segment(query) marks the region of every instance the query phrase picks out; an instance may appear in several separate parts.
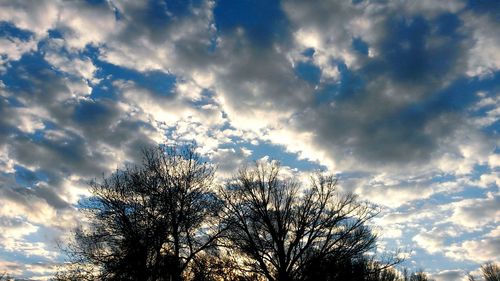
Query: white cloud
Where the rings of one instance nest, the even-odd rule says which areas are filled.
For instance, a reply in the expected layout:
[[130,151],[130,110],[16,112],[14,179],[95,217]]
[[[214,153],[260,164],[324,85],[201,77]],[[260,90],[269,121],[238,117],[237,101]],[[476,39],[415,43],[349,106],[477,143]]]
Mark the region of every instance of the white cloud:
[[25,29],[36,33],[40,37],[45,36],[48,30],[54,27],[58,17],[59,5],[59,1],[45,0],[41,0],[33,2],[15,1],[2,1],[0,4],[0,19],[6,21],[12,22],[21,29]]
[[112,34],[120,30],[121,27],[119,23],[115,18],[114,11],[109,1],[99,5],[86,5],[85,3],[76,1],[77,2],[69,2],[62,5],[59,11],[59,15],[58,28],[61,28],[65,33],[65,42],[70,49],[78,50],[84,48],[87,44],[100,45]]
[[481,175],[479,181],[478,185],[482,187],[486,187],[495,186],[500,186],[500,176],[498,173],[492,172],[494,173],[489,173]]
[[37,42],[33,40],[23,41],[17,38],[0,38],[0,73],[5,70],[6,67],[5,64],[10,61],[15,61],[20,59],[23,54],[30,52],[37,50]]
[[78,53],[72,54],[74,56],[72,57],[64,55],[68,51],[64,49],[63,44],[64,44],[61,39],[50,39],[51,47],[46,49],[44,58],[51,64],[56,68],[62,71],[79,78],[82,78],[89,81],[94,81],[94,75],[97,69],[94,65],[89,58],[78,58]]
[[451,222],[469,229],[477,229],[491,223],[500,223],[500,198],[498,195],[490,194],[487,198],[467,199],[451,203],[449,206],[453,212],[449,220]]
[[488,157],[488,162],[491,168],[496,168],[500,167],[500,154],[493,154]]
[[468,280],[466,274],[463,270],[459,269],[455,269],[451,270],[444,270],[437,273],[431,275],[431,278],[435,279],[437,281],[466,281]]
[[370,198],[371,201],[390,207],[394,208],[415,200],[424,199],[430,197],[434,192],[432,188],[424,186],[417,185],[412,187],[394,186],[383,186],[385,187],[367,186],[358,190],[364,198]]
[[70,210],[57,210],[52,206],[48,204],[45,200],[31,196],[24,198],[18,198],[20,201],[9,200],[4,193],[4,198],[0,199],[0,214],[5,217],[13,219],[21,217],[27,220],[28,222],[40,225],[67,228],[71,228],[74,223],[74,213]]
[[466,13],[463,17],[467,29],[473,34],[471,40],[473,44],[469,51],[468,62],[467,75],[472,76],[478,76],[483,77],[491,74],[500,69],[500,40],[498,34],[497,22],[494,16],[479,15],[470,13]]
[[500,239],[497,235],[497,237],[490,237],[482,239],[476,240],[469,240],[459,243],[455,243],[448,247],[445,254],[449,257],[458,260],[468,260],[481,263],[492,261],[497,263],[500,262]]
[[416,242],[420,247],[424,249],[428,252],[432,254],[443,252],[443,249],[446,249],[445,239],[451,237],[459,235],[458,231],[452,227],[445,227],[440,226],[432,228],[431,230],[425,230],[419,233],[411,239]]

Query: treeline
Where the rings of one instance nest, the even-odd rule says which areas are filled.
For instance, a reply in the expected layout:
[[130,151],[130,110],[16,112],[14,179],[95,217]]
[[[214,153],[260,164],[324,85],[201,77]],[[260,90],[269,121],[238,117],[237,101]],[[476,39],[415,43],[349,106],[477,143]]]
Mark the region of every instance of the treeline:
[[[251,167],[242,167],[234,177],[223,184],[218,184],[215,177],[216,167],[195,152],[194,146],[171,147],[162,146],[143,150],[143,159],[140,165],[126,167],[101,180],[91,182],[91,197],[82,201],[79,207],[85,219],[83,224],[74,231],[74,238],[65,249],[70,260],[57,274],[54,280],[110,280],[178,281],[189,280],[208,281],[216,280],[323,281],[408,281],[431,280],[422,272],[398,272],[393,266],[401,261],[396,255],[382,260],[373,255],[376,249],[376,236],[366,223],[379,213],[374,205],[358,200],[353,194],[341,194],[336,190],[337,182],[335,176],[318,173],[311,177],[307,184],[287,174],[274,162],[259,162]],[[497,265],[490,265],[496,277],[487,281],[500,279]]]

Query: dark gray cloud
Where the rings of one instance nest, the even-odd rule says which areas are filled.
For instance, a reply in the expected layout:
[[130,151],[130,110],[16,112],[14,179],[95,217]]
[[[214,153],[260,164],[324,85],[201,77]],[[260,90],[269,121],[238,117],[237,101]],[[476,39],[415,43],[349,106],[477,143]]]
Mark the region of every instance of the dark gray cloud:
[[[466,63],[464,59],[469,41],[460,28],[462,24],[458,16],[444,13],[429,19],[423,14],[401,14],[384,7],[378,7],[385,11],[384,19],[377,21],[377,14],[373,17],[374,33],[367,37],[367,48],[373,48],[377,54],[372,58],[353,52],[358,57],[356,69],[345,66],[346,61],[336,62],[333,57],[331,63],[338,67],[340,74],[340,85],[323,85],[324,89],[321,93],[323,102],[317,105],[312,103],[305,108],[297,108],[297,114],[290,124],[300,131],[312,131],[319,146],[326,151],[330,151],[332,157],[339,159],[355,157],[358,161],[373,165],[425,163],[432,159],[442,140],[453,135],[455,129],[461,127],[467,106],[478,100],[473,97],[479,87],[469,87],[462,77]],[[355,22],[352,17],[360,16],[359,9],[352,7],[347,8],[337,3],[317,5],[312,5],[303,10],[316,10],[315,17],[304,17],[311,21],[303,23],[320,31],[321,36],[329,37],[331,28],[342,26],[333,37],[340,42],[341,47],[352,47],[345,43],[356,39],[356,26],[348,27]],[[336,24],[321,26],[323,17],[343,21],[347,24]],[[325,15],[325,11],[342,14],[339,19],[331,14]],[[457,104],[457,95],[461,99]]]
[[[444,11],[433,16],[424,15],[418,9],[401,14],[393,6],[379,3],[370,5],[341,2],[321,2],[316,5],[306,5],[291,1],[278,6],[277,19],[266,22],[270,27],[267,33],[250,23],[236,25],[231,19],[218,20],[225,2],[217,3],[213,22],[220,28],[215,49],[207,53],[205,44],[183,45],[183,41],[175,41],[173,57],[179,54],[184,60],[178,61],[179,73],[187,74],[181,67],[188,65],[191,70],[215,74],[215,87],[217,94],[223,97],[229,118],[237,122],[242,115],[259,122],[272,122],[295,132],[311,132],[314,136],[314,145],[336,159],[354,158],[368,166],[428,163],[439,149],[442,140],[450,137],[462,122],[466,108],[474,102],[475,88],[459,90],[466,82],[460,82],[466,62],[464,58],[469,43],[463,30],[460,18]],[[327,52],[325,64],[339,73],[336,81],[323,80],[316,86],[300,78],[293,66],[301,63],[290,55],[301,51],[292,39],[301,29],[317,31],[323,44],[312,56]],[[352,40],[361,40],[367,48],[375,50],[376,55],[371,58],[355,49]],[[462,105],[447,101],[456,90],[464,97]],[[373,20],[370,27],[359,28],[362,20]],[[271,47],[262,48],[262,40],[272,41]],[[156,31],[146,24],[140,27],[148,30],[145,34]],[[274,30],[281,30],[282,37],[273,37]],[[345,61],[352,56],[355,62]],[[191,49],[198,55],[190,56]],[[273,115],[275,120],[264,120]],[[169,29],[165,29],[164,35],[170,33]],[[335,46],[332,51],[327,44]]]

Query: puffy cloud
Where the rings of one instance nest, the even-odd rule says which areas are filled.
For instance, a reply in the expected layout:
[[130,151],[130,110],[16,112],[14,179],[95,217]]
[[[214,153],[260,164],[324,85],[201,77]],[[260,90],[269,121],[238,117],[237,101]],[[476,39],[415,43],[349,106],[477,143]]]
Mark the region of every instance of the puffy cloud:
[[437,281],[455,281],[457,280],[464,281],[468,280],[466,275],[464,271],[459,269],[454,269],[456,270],[444,270],[434,274],[432,274],[432,278],[436,280]]
[[445,242],[445,238],[457,236],[459,233],[456,229],[449,227],[435,227],[430,230],[425,230],[414,236],[412,240],[416,242],[419,246],[423,248],[428,252],[434,254],[442,251],[446,244]]
[[44,36],[49,29],[53,28],[57,20],[60,1],[41,0],[34,3],[19,1],[2,1],[0,4],[0,19],[6,21],[11,22],[20,28],[35,32],[39,36]]
[[492,74],[500,69],[500,57],[499,53],[500,49],[500,42],[498,29],[496,28],[497,20],[491,15],[478,15],[475,13],[468,13],[463,15],[466,26],[472,34],[472,47],[469,52],[468,61],[467,75],[474,76],[484,76]]
[[10,61],[19,60],[23,54],[36,50],[37,46],[35,41],[31,40],[32,41],[25,42],[17,38],[0,38],[0,54],[2,57],[0,60],[0,72],[5,71],[5,64]]
[[451,206],[453,213],[449,220],[449,221],[467,228],[476,229],[487,224],[500,222],[500,196],[490,193],[488,198],[466,199],[452,203]]
[[220,163],[217,167],[219,173],[226,177],[230,177],[236,173],[238,168],[249,163],[245,163],[245,159],[248,159],[252,152],[250,150],[242,148],[236,149],[238,150],[232,148],[228,149],[221,149],[216,149],[212,158],[215,163]]
[[71,49],[83,49],[87,44],[98,45],[103,44],[110,35],[120,29],[120,23],[116,19],[114,8],[109,1],[105,1],[92,5],[88,5],[83,2],[74,2],[66,3],[60,8],[57,28],[61,30],[64,34],[64,40],[67,46]]
[[496,237],[487,237],[483,239],[475,240],[468,240],[460,243],[452,244],[446,252],[446,255],[454,259],[461,260],[468,260],[476,262],[494,262],[499,263],[500,245],[500,240],[497,235]]
[[8,270],[9,273],[13,275],[20,275],[22,272],[21,267],[22,266],[18,264],[13,262],[2,260],[0,260],[0,267],[4,268],[2,269]]
[[488,157],[488,162],[491,168],[496,168],[500,167],[500,154],[493,154]]
[[[58,69],[70,75],[90,81],[94,81],[94,74],[97,69],[94,65],[89,58],[73,58],[62,56],[60,51],[64,51],[64,49],[60,50],[62,46],[56,46],[62,44],[62,42],[56,39],[57,40],[51,40],[54,44],[56,49],[49,49],[46,53],[44,58],[53,66]],[[89,92],[86,94],[90,94],[90,90]]]
[[[149,70],[175,71],[181,74],[190,71],[193,66],[197,67],[206,63],[208,58],[208,49],[211,44],[212,34],[215,30],[211,27],[213,1],[185,1],[177,7],[170,7],[168,3],[151,2],[147,3],[137,3],[133,1],[114,2],[116,11],[120,16],[119,27],[111,33],[101,54],[101,58],[109,62],[142,71]],[[209,69],[195,69],[205,72]],[[174,9],[177,13],[182,9],[182,13],[174,14]]]
[[17,239],[30,234],[37,231],[38,227],[30,223],[17,218],[9,218],[3,217],[0,219],[0,223],[2,226],[2,238],[5,240],[2,240],[2,246],[6,247],[9,241],[6,239]]
[[[245,110],[251,119],[262,115],[259,129],[265,126],[298,135],[308,131],[313,137],[302,150],[317,151],[315,159],[322,159],[321,153],[328,151],[328,158],[335,159],[339,166],[348,169],[354,166],[372,167],[394,163],[398,165],[408,163],[407,159],[414,161],[422,160],[419,164],[427,163],[445,148],[442,144],[449,133],[454,131],[461,117],[455,114],[448,114],[446,108],[441,109],[428,100],[441,99],[434,89],[446,90],[446,85],[455,78],[464,64],[459,58],[466,50],[452,37],[443,37],[429,27],[430,23],[416,16],[426,9],[432,9],[428,3],[418,7],[412,7],[407,20],[393,17],[390,11],[395,7],[372,4],[357,4],[334,2],[321,2],[317,5],[303,5],[299,2],[286,1],[284,7],[293,27],[298,28],[294,36],[301,47],[297,51],[284,44],[280,45],[280,51],[272,55],[279,59],[286,48],[292,55],[292,65],[308,58],[301,57],[301,49],[312,48],[312,66],[318,68],[322,74],[338,72],[332,78],[335,83],[351,83],[350,87],[343,88],[325,83],[319,86],[322,91],[294,86],[297,90],[279,91],[289,93],[287,97],[282,98],[271,89],[265,91],[265,95],[259,94],[260,88],[265,87],[267,79],[259,79],[259,83],[251,83],[247,88],[229,89],[222,92],[226,99],[233,91],[241,99],[242,92],[246,99],[260,99],[258,104]],[[364,58],[352,47],[351,42],[358,37],[368,42],[368,49],[374,48],[378,49],[371,59]],[[257,110],[265,107],[267,99],[280,100],[280,104],[288,104],[286,111],[271,107],[277,113],[273,119],[269,118],[269,108],[264,114]],[[280,61],[275,59],[272,63],[258,60],[265,55],[260,54],[254,59],[262,68],[275,74],[283,73],[282,67],[274,71],[273,67]],[[430,62],[434,56],[447,61],[445,70]],[[252,44],[242,43],[247,52],[241,52],[244,61],[251,53]],[[287,146],[293,147],[293,140],[302,138],[296,137],[280,141]],[[442,10],[456,11],[461,4],[444,6]],[[429,64],[414,59],[420,55],[427,57]],[[427,108],[439,112],[435,115],[422,114]],[[289,82],[294,79],[276,79],[268,73],[276,85],[276,80]],[[230,65],[231,73],[237,72],[237,65]],[[293,99],[296,92],[301,92],[302,99]],[[386,11],[389,15],[387,19],[381,17],[381,11]],[[238,121],[244,113],[238,108]],[[439,79],[431,73],[440,71]],[[234,75],[230,81],[240,81]],[[402,40],[408,47],[398,45]],[[315,99],[322,100],[319,104],[314,104]],[[231,119],[235,113],[228,111]],[[453,51],[449,52],[449,46],[453,46]],[[227,107],[232,108],[232,104],[228,102]],[[413,33],[413,29],[422,31]],[[393,54],[386,52],[393,49]],[[375,67],[381,71],[374,72]]]

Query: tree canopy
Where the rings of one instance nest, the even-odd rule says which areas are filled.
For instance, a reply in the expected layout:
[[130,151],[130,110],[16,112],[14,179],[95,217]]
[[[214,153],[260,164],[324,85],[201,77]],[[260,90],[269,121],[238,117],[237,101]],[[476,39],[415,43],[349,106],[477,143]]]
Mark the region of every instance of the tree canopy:
[[[396,257],[388,262],[381,262],[373,253],[377,244],[377,237],[369,227],[370,220],[378,214],[378,209],[369,203],[361,201],[353,194],[339,192],[337,177],[317,172],[306,181],[284,172],[278,162],[257,161],[253,166],[241,167],[233,177],[224,181],[216,180],[216,168],[192,146],[160,147],[143,149],[141,163],[127,166],[100,180],[93,180],[90,185],[91,196],[81,201],[79,208],[83,215],[83,224],[74,230],[73,239],[66,249],[70,260],[59,272],[53,280],[112,280],[179,281],[183,280],[204,281],[229,280],[308,281],[407,281],[432,280],[423,272],[401,272],[392,267],[401,261]],[[482,266],[484,280],[499,281],[498,265],[489,263]],[[476,280],[470,274],[468,280]],[[5,273],[0,279],[6,279]]]
[[181,280],[183,273],[197,255],[213,246],[216,239],[221,233],[217,219],[221,203],[213,191],[214,167],[205,161],[195,152],[194,147],[160,147],[153,149],[144,149],[142,165],[119,170],[101,181],[95,181],[91,183],[92,196],[82,204],[82,209],[89,222],[88,226],[78,228],[75,232],[75,242],[68,249],[76,265],[92,265],[86,270],[80,266],[72,273],[84,274],[103,280]]
[[304,279],[304,270],[315,262],[328,258],[341,260],[361,255],[374,247],[376,238],[365,223],[377,213],[367,204],[358,202],[355,195],[341,195],[336,191],[337,181],[335,177],[318,174],[310,179],[310,186],[304,187],[296,179],[281,177],[279,164],[259,162],[254,167],[242,169],[235,178],[221,192],[222,199],[225,203],[224,215],[227,232],[225,236],[230,242],[230,247],[241,253],[247,271],[258,273],[272,281],[276,280],[283,281]]

